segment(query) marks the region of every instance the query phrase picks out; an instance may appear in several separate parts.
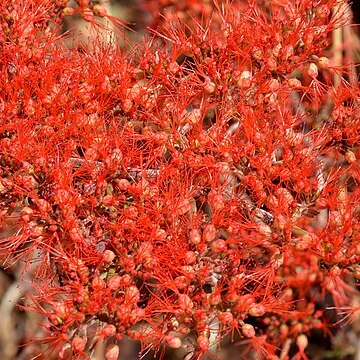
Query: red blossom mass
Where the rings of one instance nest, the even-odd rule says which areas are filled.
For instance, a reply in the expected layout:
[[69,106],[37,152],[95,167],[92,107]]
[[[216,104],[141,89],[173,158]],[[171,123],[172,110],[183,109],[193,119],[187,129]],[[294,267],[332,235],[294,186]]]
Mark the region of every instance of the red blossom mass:
[[[185,10],[202,1],[187,1],[176,17],[167,2],[145,1],[150,12],[163,11],[164,17],[154,18],[153,31],[136,49],[124,50],[112,44],[93,43],[92,49],[66,49],[58,32],[62,17],[79,12],[88,22],[107,14],[103,8],[88,1],[77,1],[79,8],[67,8],[67,1],[51,0],[21,1],[3,0],[0,6],[0,254],[8,264],[21,259],[34,273],[30,308],[45,315],[46,340],[59,351],[60,358],[85,358],[100,339],[128,337],[141,341],[144,347],[185,348],[191,360],[215,353],[227,335],[238,341],[240,351],[266,359],[278,359],[288,338],[297,359],[305,359],[309,340],[315,331],[326,337],[343,320],[352,314],[351,300],[358,295],[360,250],[359,165],[360,121],[358,84],[350,81],[347,71],[333,65],[330,52],[332,31],[342,25],[335,0],[209,2],[190,13]],[[106,359],[117,359],[120,349],[112,343],[106,349]]]

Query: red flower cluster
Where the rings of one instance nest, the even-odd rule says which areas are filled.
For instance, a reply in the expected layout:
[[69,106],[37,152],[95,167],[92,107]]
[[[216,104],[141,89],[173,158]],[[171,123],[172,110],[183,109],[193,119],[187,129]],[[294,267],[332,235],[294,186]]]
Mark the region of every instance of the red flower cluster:
[[[350,83],[324,54],[330,45],[331,33],[340,23],[335,0],[269,1],[216,5],[208,22],[193,17],[191,25],[162,21],[161,29],[134,51],[123,51],[111,45],[95,44],[91,51],[68,50],[62,45],[57,24],[69,11],[64,0],[19,1],[3,0],[0,6],[0,85],[0,224],[5,230],[8,219],[17,212],[19,221],[18,229],[0,239],[1,254],[8,261],[19,259],[35,265],[33,308],[47,316],[48,341],[60,348],[60,358],[86,357],[99,340],[127,336],[140,341],[146,347],[158,348],[164,345],[185,350],[188,359],[215,353],[226,335],[233,337],[248,356],[269,359],[287,358],[286,351],[298,352],[295,358],[304,360],[309,338],[315,330],[327,335],[342,316],[329,316],[328,306],[355,312],[350,300],[356,295],[360,276],[359,148],[360,140],[359,87]],[[79,13],[106,16],[95,5],[79,0]],[[117,359],[119,349],[115,343],[108,346],[105,359]],[[282,348],[289,340],[293,350]]]

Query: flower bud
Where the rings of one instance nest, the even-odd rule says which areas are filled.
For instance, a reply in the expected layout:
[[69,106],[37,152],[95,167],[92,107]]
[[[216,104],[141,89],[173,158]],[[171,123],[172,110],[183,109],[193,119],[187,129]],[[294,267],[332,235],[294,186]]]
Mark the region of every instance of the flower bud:
[[349,150],[345,153],[345,158],[348,163],[352,164],[356,163],[356,157],[353,151]]
[[108,281],[107,287],[112,290],[118,290],[120,288],[121,284],[121,276],[116,274],[117,275],[112,276]]
[[307,70],[307,74],[313,79],[317,78],[318,74],[318,68],[315,63],[310,63],[308,68]]
[[320,57],[318,61],[319,67],[322,69],[326,69],[330,67],[330,62],[329,58],[325,57]]
[[187,251],[185,255],[185,260],[186,264],[191,265],[195,263],[197,258],[196,253],[192,251]]
[[122,104],[122,106],[121,106],[124,112],[127,113],[130,111],[133,106],[133,103],[131,99],[125,99]]
[[308,345],[308,339],[306,335],[305,334],[301,334],[297,337],[296,342],[296,343],[301,353],[303,353],[306,348]]
[[203,240],[207,243],[211,242],[215,238],[216,234],[216,229],[214,225],[210,224],[204,228],[203,236]]
[[105,250],[103,254],[103,260],[104,262],[109,264],[114,260],[116,256],[115,253],[111,250]]
[[72,341],[72,347],[76,352],[80,353],[84,352],[86,345],[86,341],[82,338],[76,335]]
[[93,9],[94,14],[95,16],[104,17],[107,15],[107,11],[105,7],[99,4],[95,4],[92,9]]
[[295,78],[290,78],[288,81],[289,86],[292,88],[300,88],[302,85],[301,81],[299,79]]
[[256,333],[254,327],[252,325],[244,323],[241,328],[243,335],[249,338],[250,338],[254,337]]
[[237,86],[242,89],[244,90],[248,89],[251,85],[252,73],[249,71],[246,70],[241,73],[239,78],[237,82]]
[[360,265],[355,265],[354,269],[353,274],[355,278],[355,279],[360,280]]
[[106,349],[105,358],[107,360],[116,360],[118,359],[120,350],[118,345],[114,344],[109,344]]
[[128,286],[130,287],[126,288],[125,294],[125,298],[129,301],[133,303],[135,303],[139,302],[140,298],[140,293],[139,289],[135,286]]
[[182,341],[179,337],[169,334],[171,335],[167,335],[165,339],[167,343],[168,346],[173,349],[177,349],[181,347],[182,345]]
[[116,334],[116,329],[115,325],[109,324],[105,326],[104,327],[101,332],[104,337],[107,338]]
[[189,282],[186,276],[182,275],[181,276],[177,276],[174,280],[174,282],[176,286],[177,289],[182,290],[186,289],[189,285]]
[[210,80],[210,78],[207,78],[204,84],[204,91],[208,94],[213,94],[215,92],[216,88],[216,87],[215,83]]
[[194,304],[189,296],[185,294],[179,294],[178,301],[179,305],[182,310],[191,310],[194,306]]
[[21,210],[20,214],[23,221],[25,222],[29,222],[32,216],[33,212],[33,210],[31,208],[27,207],[23,207]]
[[218,315],[219,320],[223,323],[226,324],[228,324],[232,323],[233,319],[233,314],[231,312],[227,311],[225,311]]
[[219,253],[225,251],[227,247],[226,242],[227,241],[220,239],[218,239],[213,242],[212,242],[210,246],[211,250],[215,253]]
[[203,352],[207,351],[209,347],[209,339],[208,337],[204,335],[200,335],[197,339],[197,344],[200,350]]
[[196,229],[194,229],[190,231],[189,235],[189,239],[192,244],[197,245],[201,242],[201,236],[200,232]]
[[74,14],[75,10],[74,8],[70,7],[65,7],[62,11],[63,15],[66,16],[70,16]]
[[261,304],[256,304],[250,308],[248,312],[249,314],[250,315],[254,317],[259,317],[264,315],[266,311],[264,306]]

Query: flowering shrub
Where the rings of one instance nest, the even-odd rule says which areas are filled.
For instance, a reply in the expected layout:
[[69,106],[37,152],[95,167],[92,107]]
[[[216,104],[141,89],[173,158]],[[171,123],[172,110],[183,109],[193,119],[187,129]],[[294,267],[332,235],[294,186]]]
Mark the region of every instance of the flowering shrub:
[[65,1],[48,0],[20,1],[5,0],[1,4],[0,189],[2,233],[16,214],[17,229],[2,236],[0,247],[4,261],[22,260],[35,268],[30,308],[45,315],[47,335],[42,340],[59,350],[59,359],[87,358],[98,341],[109,340],[105,358],[118,359],[119,347],[115,342],[125,335],[141,342],[144,348],[159,349],[165,345],[182,350],[188,360],[216,354],[224,338],[229,336],[249,358],[278,359],[306,359],[309,339],[315,333],[328,337],[342,322],[350,322],[359,310],[353,304],[360,278],[359,165],[360,121],[358,84],[349,82],[346,70],[333,65],[330,56],[331,32],[343,23],[336,0],[291,0],[215,5],[211,19],[203,22],[194,17],[191,25],[163,20],[160,29],[131,52],[99,43],[90,51],[67,50],[62,44],[58,26],[62,17],[78,11],[92,21],[94,15],[107,16],[88,1],[77,1],[79,8],[70,11]]

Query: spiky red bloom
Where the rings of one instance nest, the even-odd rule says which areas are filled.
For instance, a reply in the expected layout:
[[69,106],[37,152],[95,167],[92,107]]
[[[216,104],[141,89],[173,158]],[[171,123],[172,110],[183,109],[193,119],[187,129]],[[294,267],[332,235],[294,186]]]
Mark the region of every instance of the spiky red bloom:
[[[182,347],[180,336],[190,334],[196,339],[188,352],[193,358],[215,351],[224,334],[236,332],[242,343],[266,358],[280,354],[285,337],[295,342],[308,337],[314,329],[328,329],[331,319],[327,319],[325,300],[330,296],[337,307],[347,308],[356,291],[353,274],[360,257],[359,190],[359,89],[342,79],[339,86],[333,86],[335,70],[319,61],[329,43],[329,34],[338,23],[330,11],[335,1],[282,1],[261,7],[251,0],[248,4],[215,6],[211,22],[197,20],[187,29],[183,23],[168,23],[137,51],[127,53],[113,46],[96,44],[92,51],[70,51],[64,48],[51,21],[58,19],[66,3],[53,1],[15,4],[7,0],[0,5],[1,23],[0,165],[1,225],[1,252],[7,260],[23,259],[36,265],[34,308],[47,316],[50,341],[68,343],[63,350],[82,357],[101,338],[126,335],[141,340],[144,346],[158,347],[173,338]],[[87,326],[93,330],[93,324],[98,324],[98,331],[87,339],[83,334]],[[15,217],[18,222],[9,229],[8,224]],[[119,351],[115,344],[108,351]]]

